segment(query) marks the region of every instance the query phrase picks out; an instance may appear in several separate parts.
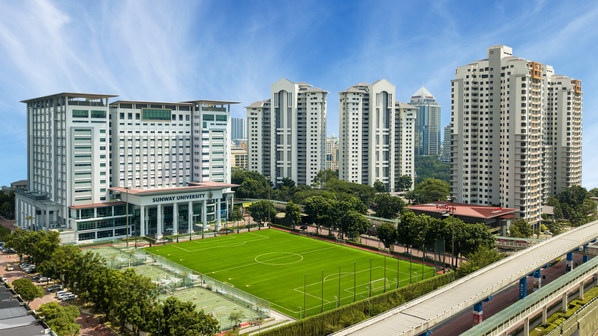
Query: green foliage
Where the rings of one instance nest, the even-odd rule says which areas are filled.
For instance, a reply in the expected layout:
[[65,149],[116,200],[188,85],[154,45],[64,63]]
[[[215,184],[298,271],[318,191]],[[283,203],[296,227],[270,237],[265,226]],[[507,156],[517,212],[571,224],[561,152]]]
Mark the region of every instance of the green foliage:
[[175,297],[170,296],[164,302],[159,304],[151,313],[154,318],[150,319],[151,323],[151,329],[156,331],[154,335],[183,336],[205,336],[217,334],[219,331],[219,323],[213,316],[205,314],[203,311],[197,311],[195,306],[192,302],[186,301],[182,301]]
[[11,191],[7,193],[0,191],[0,213],[5,217],[9,219],[13,219],[14,217],[15,201],[15,192]]
[[414,190],[406,193],[405,197],[413,202],[417,204],[427,203],[437,201],[445,201],[449,194],[449,184],[445,181],[432,178],[428,178],[416,185]]
[[406,191],[410,189],[412,185],[413,180],[412,180],[411,176],[407,175],[404,175],[399,177],[396,184],[398,186],[396,186],[399,191]]
[[392,246],[396,243],[397,237],[397,233],[396,229],[392,224],[388,223],[383,223],[376,228],[376,236],[384,245],[388,249],[392,248]]
[[441,180],[446,182],[450,182],[450,164],[441,162],[438,157],[434,156],[422,156],[416,155],[414,159],[414,163],[415,171],[417,175],[416,183],[420,183],[428,178],[432,178]]
[[297,225],[301,220],[301,210],[299,206],[294,204],[291,200],[286,206],[285,213],[285,221],[291,226],[295,229],[295,225]]
[[326,169],[318,172],[318,173],[314,179],[313,183],[314,187],[320,187],[324,186],[330,181],[334,180],[338,180],[338,171],[334,171],[330,169]]
[[25,301],[29,302],[44,295],[43,289],[33,284],[29,279],[25,278],[14,280],[12,284],[14,288],[16,293],[20,295]]
[[342,235],[347,237],[351,239],[355,239],[366,232],[369,227],[369,222],[366,217],[362,214],[354,210],[349,210],[342,215],[341,219],[337,228]]
[[472,253],[468,254],[468,261],[461,264],[457,270],[457,277],[462,277],[466,275],[474,272],[505,257],[505,255],[499,252],[494,249],[489,248],[485,246],[482,246]]
[[376,216],[391,219],[395,218],[404,210],[405,204],[401,198],[392,196],[386,193],[383,193],[375,195],[372,207],[376,212]]
[[275,217],[277,212],[275,210],[272,202],[266,200],[262,200],[253,203],[249,206],[248,210],[250,213],[252,218],[260,225],[267,221],[272,221]]
[[240,205],[236,205],[233,207],[233,211],[231,215],[230,220],[237,221],[243,220],[243,216],[240,209]]
[[511,237],[524,238],[528,238],[532,236],[533,232],[531,225],[527,222],[527,220],[521,218],[517,218],[509,228],[510,234]]
[[241,323],[243,319],[244,317],[245,319],[245,315],[243,312],[239,311],[233,311],[235,312],[231,312],[228,318],[235,326],[235,328],[239,328],[238,327],[237,325]]
[[364,205],[369,205],[373,199],[376,192],[374,188],[370,186],[361,184],[338,180],[332,180],[328,181],[324,189],[336,193],[350,194],[359,198]]
[[6,241],[11,233],[11,230],[3,226],[0,226],[0,241]]
[[58,247],[60,242],[59,233],[55,231],[45,232],[47,231],[31,231],[18,229],[11,234],[11,235],[7,237],[6,242],[7,247],[14,248],[19,255],[27,254],[34,264],[40,263],[53,253],[56,248]]
[[547,205],[553,206],[555,217],[559,219],[562,218],[569,220],[573,226],[578,226],[587,223],[595,218],[596,214],[596,203],[589,198],[593,196],[596,188],[589,192],[583,187],[575,185],[564,190],[548,200]]
[[233,170],[231,177],[231,183],[240,185],[238,186],[235,192],[235,196],[239,198],[250,198],[267,199],[272,193],[272,188],[269,181],[267,180],[265,176],[257,172],[238,170]]
[[386,188],[383,182],[376,180],[373,185],[374,189],[378,192],[386,192]]
[[79,310],[75,305],[62,306],[55,302],[49,302],[40,306],[40,307],[37,311],[45,320],[52,329],[54,331],[60,336],[64,336],[79,335],[80,326],[76,321],[80,314]]

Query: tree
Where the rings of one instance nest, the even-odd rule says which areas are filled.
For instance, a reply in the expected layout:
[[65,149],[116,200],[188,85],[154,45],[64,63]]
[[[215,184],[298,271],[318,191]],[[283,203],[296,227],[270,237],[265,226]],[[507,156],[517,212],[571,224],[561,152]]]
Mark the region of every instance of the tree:
[[243,312],[239,311],[234,311],[229,314],[229,319],[235,326],[233,327],[237,329],[239,328],[238,325],[241,324],[243,318],[245,318],[245,316]]
[[13,285],[15,292],[21,296],[25,301],[30,302],[36,298],[41,298],[44,294],[43,289],[35,285],[28,279],[24,278],[18,279],[13,281]]
[[450,181],[450,164],[441,162],[438,157],[434,156],[420,156],[416,155],[414,158],[414,168],[417,175],[416,183],[420,183],[428,178],[432,178],[437,179],[448,182]]
[[374,201],[372,207],[376,212],[376,216],[391,219],[395,218],[401,213],[404,208],[405,204],[402,199],[390,195],[386,193],[381,193],[383,194],[378,194],[374,197]]
[[51,328],[60,336],[64,336],[79,335],[80,326],[76,321],[80,314],[79,310],[75,305],[62,306],[55,302],[47,302],[49,303],[42,304],[37,311],[46,321]]
[[336,193],[341,193],[354,195],[360,199],[362,203],[366,206],[370,204],[376,192],[374,188],[368,185],[354,183],[345,181],[337,180],[329,180],[324,189]]
[[401,244],[406,247],[408,252],[410,248],[414,246],[415,244],[417,232],[416,233],[417,225],[417,217],[414,213],[410,211],[406,211],[402,216],[400,222],[397,227],[397,242]]
[[251,216],[261,227],[263,222],[267,221],[271,221],[275,217],[277,212],[274,208],[273,203],[267,200],[261,200],[251,204],[248,209],[251,214]]
[[527,220],[521,218],[517,218],[509,228],[510,234],[511,237],[526,238],[528,238],[532,236],[533,232],[531,225],[527,222]]
[[378,192],[386,192],[386,187],[382,181],[376,180],[373,185],[374,189]]
[[468,261],[461,264],[458,268],[456,273],[457,277],[462,277],[466,275],[474,272],[501,259],[506,255],[500,253],[494,249],[483,246],[479,248],[474,252],[468,255]]
[[327,211],[329,205],[327,199],[321,196],[314,196],[309,198],[305,201],[305,205],[304,210],[308,217],[310,222],[317,225],[317,233],[319,234],[320,225],[321,225],[324,219],[323,217]]
[[285,187],[290,188],[294,188],[296,184],[291,178],[285,177],[284,177],[278,187],[281,188]]
[[330,181],[334,180],[338,180],[338,172],[330,169],[326,169],[324,170],[320,170],[314,179],[313,184],[316,187],[320,188],[324,186]]
[[301,219],[301,215],[300,208],[298,205],[296,205],[291,201],[287,203],[285,211],[285,219],[288,223],[292,225],[293,229],[295,229],[295,225],[299,223]]
[[355,239],[362,234],[366,232],[369,227],[369,222],[366,217],[362,214],[354,210],[350,210],[342,216],[340,221],[340,225],[338,225],[339,231],[342,233],[343,237],[346,236],[351,239]]
[[6,242],[7,247],[10,247],[15,249],[19,255],[27,254],[34,264],[40,263],[47,259],[60,244],[59,232],[55,231],[45,232],[47,231],[30,231],[17,229],[9,236]]
[[151,329],[157,331],[153,334],[176,336],[214,335],[219,332],[219,322],[213,317],[204,313],[203,310],[198,311],[193,303],[188,301],[182,301],[175,297],[170,296],[164,302],[159,304],[153,312],[152,324]]
[[426,178],[422,183],[417,184],[414,191],[418,194],[421,199],[421,203],[427,203],[437,201],[442,201],[446,200],[449,193],[449,187],[448,182],[432,178]]
[[381,242],[383,243],[386,248],[392,250],[396,241],[397,237],[397,230],[392,224],[388,223],[383,223],[376,228],[376,235]]
[[404,176],[400,176],[397,182],[397,189],[400,191],[406,191],[410,189],[412,185],[412,180],[411,176],[407,175],[402,175]]
[[240,207],[239,205],[235,205],[233,208],[233,211],[230,218],[233,221],[238,221],[243,220],[243,216],[241,212]]

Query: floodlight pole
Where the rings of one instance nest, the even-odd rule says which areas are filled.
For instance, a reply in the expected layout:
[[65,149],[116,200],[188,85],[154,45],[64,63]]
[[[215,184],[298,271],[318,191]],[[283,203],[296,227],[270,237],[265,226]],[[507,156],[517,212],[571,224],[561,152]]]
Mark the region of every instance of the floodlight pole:
[[457,257],[455,253],[455,232],[454,215],[455,211],[454,204],[454,197],[450,195],[451,204],[451,208],[452,214],[451,218],[452,226],[452,250],[453,260],[454,260],[453,264],[454,270],[456,267]]

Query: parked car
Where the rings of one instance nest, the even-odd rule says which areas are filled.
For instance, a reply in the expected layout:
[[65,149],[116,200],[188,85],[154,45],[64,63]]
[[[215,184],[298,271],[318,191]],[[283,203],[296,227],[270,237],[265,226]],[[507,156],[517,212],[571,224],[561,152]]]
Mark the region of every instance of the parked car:
[[62,285],[54,285],[49,287],[48,288],[48,292],[52,292],[57,291],[62,289]]
[[52,280],[51,278],[45,277],[41,277],[36,281],[39,283],[48,282]]
[[5,283],[9,283],[8,282],[7,278],[4,277],[0,277],[0,280]]
[[68,294],[67,294],[63,296],[62,297],[61,299],[64,303],[64,301],[68,301],[73,300],[77,298],[77,295],[70,293]]
[[58,291],[56,295],[57,299],[61,300],[65,295],[72,294],[71,292],[67,291]]
[[38,281],[41,277],[41,275],[39,274],[35,275],[30,279],[33,281]]
[[6,271],[13,271],[14,269],[12,265],[7,265],[6,267]]

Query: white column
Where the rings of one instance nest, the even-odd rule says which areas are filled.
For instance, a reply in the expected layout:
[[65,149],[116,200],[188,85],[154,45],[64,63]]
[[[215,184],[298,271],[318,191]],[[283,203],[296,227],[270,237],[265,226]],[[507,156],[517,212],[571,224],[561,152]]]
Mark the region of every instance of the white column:
[[47,208],[45,211],[45,217],[46,221],[45,226],[46,231],[50,226],[49,223],[50,225],[50,220],[49,211]]
[[207,200],[203,200],[202,205],[202,221],[204,233],[207,229]]
[[157,238],[161,238],[162,237],[163,227],[163,212],[162,210],[163,206],[162,204],[158,204],[157,207],[157,215],[156,228],[156,232]]
[[216,230],[219,231],[221,227],[221,201],[222,200],[218,199],[216,205],[216,209],[217,223]]
[[178,222],[179,218],[178,207],[178,203],[174,203],[173,206],[173,235],[177,235],[178,233]]
[[140,237],[142,237],[146,235],[145,226],[145,206],[140,206],[140,234],[139,232]]
[[192,227],[193,221],[193,202],[191,201],[189,201],[188,206],[188,233],[191,233],[192,231],[193,225]]

